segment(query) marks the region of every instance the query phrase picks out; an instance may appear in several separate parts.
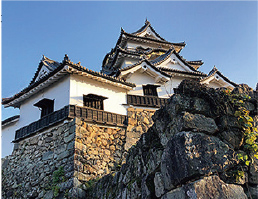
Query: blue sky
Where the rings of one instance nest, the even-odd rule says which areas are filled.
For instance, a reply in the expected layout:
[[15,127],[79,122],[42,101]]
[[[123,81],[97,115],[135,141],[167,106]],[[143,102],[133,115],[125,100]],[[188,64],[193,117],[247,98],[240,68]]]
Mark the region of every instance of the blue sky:
[[[61,62],[66,53],[74,63],[81,61],[81,65],[96,71],[100,71],[103,58],[114,46],[119,36],[121,26],[127,32],[134,32],[144,24],[146,16],[154,28],[162,37],[171,42],[178,42],[185,41],[187,45],[181,52],[182,56],[188,60],[197,60],[201,59],[205,62],[200,71],[208,73],[214,65],[226,76],[236,83],[246,83],[254,89],[258,79],[257,68],[257,1],[246,2],[242,1],[216,2],[209,1],[203,2],[150,1],[112,2],[100,2],[80,1],[76,2],[62,1],[53,2],[47,1],[12,2],[2,1],[2,97],[9,97],[17,93],[27,86],[31,80],[43,55]],[[16,109],[7,108],[2,110],[2,120],[20,112]]]

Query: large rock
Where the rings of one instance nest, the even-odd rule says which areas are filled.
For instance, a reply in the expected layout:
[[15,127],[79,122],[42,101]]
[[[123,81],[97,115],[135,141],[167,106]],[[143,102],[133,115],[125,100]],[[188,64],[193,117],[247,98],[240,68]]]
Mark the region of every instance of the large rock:
[[215,137],[209,136],[205,134],[200,133],[184,132],[180,132],[172,137],[170,141],[168,142],[166,147],[162,156],[161,165],[161,172],[164,177],[164,182],[166,190],[171,190],[175,186],[186,182],[190,179],[193,179],[199,176],[213,173],[214,172],[221,172],[228,169],[232,167],[236,161],[234,151],[219,139]]
[[155,112],[156,113],[152,116],[153,122],[154,120],[153,129],[158,133],[161,140],[162,145],[165,146],[170,138],[175,134],[179,132],[181,127],[177,124],[181,123],[182,117],[179,115],[183,112],[189,112],[198,114],[202,114],[209,117],[211,114],[211,110],[208,102],[200,98],[195,97],[191,98],[192,97],[183,96],[179,94],[175,94],[172,98],[171,97],[165,107],[163,107]]
[[180,123],[178,124],[180,129],[180,131],[192,130],[194,131],[206,133],[211,135],[218,131],[218,128],[214,120],[214,119],[203,116],[205,115],[197,114],[192,114],[188,112],[184,112]]
[[231,199],[247,199],[247,197],[242,187],[237,185],[229,184],[224,183],[218,176],[210,176],[202,179],[173,190],[167,193],[163,196],[162,195],[161,199],[212,199],[222,199],[226,198]]

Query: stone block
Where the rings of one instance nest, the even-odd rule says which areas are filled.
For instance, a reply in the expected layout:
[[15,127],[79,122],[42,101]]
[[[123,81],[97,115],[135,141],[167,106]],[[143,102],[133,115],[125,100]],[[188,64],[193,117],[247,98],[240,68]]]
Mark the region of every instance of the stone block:
[[67,143],[71,141],[75,138],[75,134],[74,133],[64,138],[64,142]]
[[34,136],[31,138],[30,137],[29,143],[32,145],[36,145],[38,142],[38,137]]
[[184,132],[180,132],[173,136],[167,144],[162,156],[161,165],[161,172],[164,177],[165,188],[169,190],[173,187],[193,177],[198,176],[204,175],[215,172],[221,172],[228,169],[232,168],[237,161],[234,151],[227,145],[218,138],[209,136],[205,134],[200,133]]
[[42,159],[43,161],[52,159],[54,154],[53,151],[47,151],[49,152],[45,152],[42,156]]
[[193,114],[186,112],[184,112],[184,113],[179,124],[180,131],[190,130],[199,132],[203,132],[211,135],[218,131],[218,128],[214,120],[214,119],[203,116],[205,115],[197,114]]
[[68,150],[67,150],[63,152],[58,155],[57,156],[57,160],[61,160],[61,159],[69,157],[71,154]]
[[227,184],[220,180],[218,176],[208,176],[210,177],[205,177],[202,179],[189,184],[183,186],[176,189],[172,190],[160,198],[163,199],[182,199],[195,198],[208,199],[222,198],[243,199],[247,199],[247,197],[242,187],[237,185],[231,184]]

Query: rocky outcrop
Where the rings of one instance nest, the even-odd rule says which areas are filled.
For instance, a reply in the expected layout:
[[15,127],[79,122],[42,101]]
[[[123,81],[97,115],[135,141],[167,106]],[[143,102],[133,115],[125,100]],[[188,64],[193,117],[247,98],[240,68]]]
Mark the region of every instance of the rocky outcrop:
[[[216,89],[208,88],[193,81],[183,81],[178,88],[167,104],[156,112],[153,117],[154,124],[144,133],[136,144],[129,149],[125,164],[123,164],[119,172],[112,173],[102,178],[96,183],[86,189],[88,198],[124,198],[128,199],[135,198],[158,198],[162,199],[207,198],[246,198],[250,197],[257,198],[258,194],[254,191],[257,186],[257,165],[255,161],[248,167],[242,164],[237,157],[237,153],[243,149],[243,135],[241,128],[234,115],[236,108],[229,103],[229,98],[223,91],[223,89]],[[253,110],[250,110],[253,118],[256,118],[255,114],[257,107],[257,99],[253,99],[247,100]],[[244,173],[243,178],[237,180],[235,174],[240,168]]]
[[[128,128],[93,124],[78,118],[64,122],[22,140],[15,144],[13,154],[2,161],[2,198],[59,198],[136,199],[156,198],[160,199],[209,198],[258,198],[258,160],[256,159],[247,166],[238,160],[237,153],[244,151],[244,136],[242,128],[234,114],[237,109],[232,104],[229,96],[221,89],[208,88],[193,81],[183,81],[165,106],[155,112],[153,110],[128,108]],[[251,95],[253,91],[245,86],[241,85],[232,92],[242,94],[249,94],[252,98],[246,100],[244,105],[254,120],[253,124],[258,125],[257,106],[256,94]],[[243,176],[237,180],[235,174],[240,170]]]

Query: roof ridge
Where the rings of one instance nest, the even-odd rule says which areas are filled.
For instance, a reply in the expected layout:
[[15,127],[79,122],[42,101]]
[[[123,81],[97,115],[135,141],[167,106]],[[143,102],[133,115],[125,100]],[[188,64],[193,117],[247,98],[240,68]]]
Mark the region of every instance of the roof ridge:
[[[34,74],[34,75],[30,83],[28,84],[30,85],[34,83],[43,65],[43,62],[46,60],[52,61],[60,64],[60,63],[54,60],[49,58],[44,55],[42,55],[42,58],[39,63],[35,73]],[[48,66],[47,68],[50,70]]]
[[209,73],[207,77],[202,78],[202,81],[208,79],[210,77],[215,75],[216,73],[220,76],[227,82],[228,82],[234,86],[237,86],[238,84],[232,81],[227,77],[220,72],[215,65],[214,66],[210,72]]

